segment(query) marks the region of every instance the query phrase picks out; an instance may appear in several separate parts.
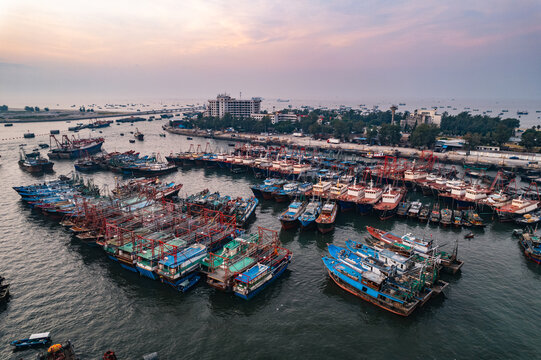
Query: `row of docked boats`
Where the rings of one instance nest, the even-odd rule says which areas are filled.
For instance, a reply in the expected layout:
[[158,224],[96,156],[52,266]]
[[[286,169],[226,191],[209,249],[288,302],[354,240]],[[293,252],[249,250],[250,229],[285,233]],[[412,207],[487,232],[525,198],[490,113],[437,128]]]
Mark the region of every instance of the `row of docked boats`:
[[[458,180],[458,172],[455,168],[447,169],[443,168],[433,171],[434,157],[427,157],[425,165],[400,161],[393,157],[386,157],[384,164],[375,164],[362,160],[342,160],[314,152],[310,154],[306,152],[290,149],[245,145],[237,148],[232,153],[218,152],[191,148],[188,152],[173,154],[167,157],[168,161],[184,166],[198,165],[202,166],[239,167],[252,168],[256,174],[288,180],[315,178],[334,184],[340,183],[353,189],[341,199],[339,205],[342,210],[357,207],[361,213],[368,213],[375,209],[382,219],[392,217],[395,210],[396,199],[403,198],[407,189],[415,188],[427,195],[437,196],[439,202],[448,202],[450,207],[461,210],[473,208],[484,211],[493,211],[501,221],[510,221],[541,208],[540,196],[530,188],[519,191],[513,188],[515,173],[501,169],[496,176],[486,183],[472,175],[472,169],[468,167],[469,174]],[[532,171],[529,177],[524,175],[525,180],[538,178],[538,174]],[[356,179],[361,179],[356,190],[352,183]],[[262,193],[262,197],[269,198],[277,194]],[[368,186],[370,178],[380,185]]]
[[327,201],[324,203],[318,199],[314,198],[309,201],[302,201],[296,200],[292,202],[284,212],[282,212],[279,218],[283,229],[285,230],[294,229],[299,227],[303,230],[307,230],[316,227],[319,232],[324,233],[331,232],[334,228],[338,210],[338,206],[336,202],[331,201]]
[[401,237],[385,231],[371,227],[367,227],[370,237],[366,243],[351,240],[347,240],[344,246],[328,245],[329,254],[322,259],[330,277],[339,287],[356,296],[383,309],[402,316],[408,316],[417,308],[423,305],[431,298],[440,294],[447,288],[448,283],[440,279],[440,271],[444,269],[456,274],[461,269],[463,262],[457,259],[457,245],[451,254],[439,251],[432,240],[422,240],[408,233]]
[[394,216],[400,202],[406,194],[405,188],[397,188],[387,184],[384,188],[373,185],[375,184],[371,181],[367,187],[354,181],[351,185],[338,181],[336,182],[320,180],[317,184],[292,182],[276,179],[267,179],[260,185],[256,185],[252,186],[252,190],[255,196],[261,197],[265,199],[274,199],[278,201],[284,201],[285,199],[315,197],[337,204],[339,209],[342,211],[356,210],[363,215],[370,214],[373,210],[379,218],[383,220],[388,219]]
[[419,201],[414,201],[410,202],[400,202],[397,212],[398,217],[417,219],[422,222],[427,222],[435,224],[439,223],[443,226],[448,226],[452,225],[456,226],[475,227],[479,227],[481,228],[486,226],[484,219],[479,215],[477,211],[473,209],[463,210],[453,210],[449,208],[444,208],[440,210],[440,206],[438,202],[432,205],[429,204],[424,204]]
[[309,155],[303,150],[298,149],[288,154],[283,147],[271,147],[255,146],[248,144],[238,146],[231,152],[220,151],[214,152],[210,150],[209,145],[203,150],[200,144],[196,147],[192,144],[187,152],[170,153],[165,159],[182,167],[202,166],[210,168],[216,167],[228,169],[234,172],[244,172],[249,169],[255,173],[268,177],[280,177],[292,180],[311,177],[338,178],[352,172],[356,172],[358,167],[366,163],[364,161],[342,160],[322,154],[318,155],[313,154]]
[[177,166],[163,161],[158,154],[141,156],[133,150],[122,153],[115,152],[111,153],[105,153],[93,156],[86,156],[76,161],[74,164],[76,170],[82,172],[92,172],[100,170],[107,170],[119,173],[129,176],[140,176],[151,177],[165,175],[177,171]]
[[[245,299],[250,299],[283,273],[291,260],[291,252],[281,246],[276,232],[259,228],[256,234],[246,234],[237,228],[236,218],[218,211],[207,209],[197,212],[184,211],[183,206],[166,200],[166,192],[161,190],[163,185],[173,188],[176,192],[168,192],[167,197],[176,194],[182,185],[160,184],[158,179],[134,179],[116,187],[111,197],[84,197],[74,183],[66,180],[15,188],[25,202],[36,209],[46,202],[55,208],[63,207],[65,202],[70,202],[69,211],[62,211],[61,224],[76,237],[87,244],[101,246],[109,258],[118,262],[123,268],[171,286],[180,291],[186,291],[205,277],[210,285],[222,290],[231,291]],[[61,202],[56,201],[58,196],[64,196]]]
[[259,203],[258,199],[254,197],[246,198],[239,197],[233,198],[227,195],[222,195],[218,192],[211,193],[207,188],[197,193],[190,195],[184,198],[180,198],[177,200],[184,205],[184,210],[191,213],[195,213],[199,212],[203,209],[208,209],[218,211],[230,216],[234,216],[238,226],[243,227],[247,225],[255,216],[255,209]]
[[[389,184],[381,186],[375,185],[372,180],[367,184],[358,183],[354,180],[352,184],[343,183],[339,181],[334,182],[320,180],[317,184],[290,182],[280,179],[267,179],[262,184],[252,186],[253,195],[268,199],[278,199],[282,201],[284,195],[290,198],[314,196],[337,201],[342,212],[355,209],[361,214],[365,215],[373,212],[382,220],[388,219],[397,214],[403,216],[416,217],[423,221],[431,218],[431,222],[437,222],[441,219],[446,219],[450,211],[452,217],[466,216],[468,220],[463,225],[481,226],[482,220],[474,209],[485,209],[483,205],[494,211],[500,221],[512,221],[535,213],[541,207],[541,200],[537,198],[528,198],[523,196],[513,197],[501,191],[493,193],[482,191],[477,187],[459,189],[454,188],[439,198],[441,202],[448,205],[447,210],[438,217],[432,216],[429,206],[416,201],[412,202],[403,201],[407,189],[395,187]],[[455,203],[445,201],[448,194],[453,194],[453,192],[464,193],[466,197],[471,196],[481,200],[477,202],[465,202],[459,206]],[[537,219],[536,215],[525,217]],[[466,210],[465,214],[460,212]],[[443,225],[447,224],[444,220]]]

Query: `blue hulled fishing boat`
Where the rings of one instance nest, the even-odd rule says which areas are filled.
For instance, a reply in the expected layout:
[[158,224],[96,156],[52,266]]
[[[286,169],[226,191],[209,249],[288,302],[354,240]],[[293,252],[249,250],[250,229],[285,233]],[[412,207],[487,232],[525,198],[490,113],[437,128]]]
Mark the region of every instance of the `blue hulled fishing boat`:
[[199,280],[193,277],[193,272],[199,269],[202,261],[207,255],[207,247],[201,244],[195,244],[164,257],[164,259],[160,261],[157,271],[156,271],[162,282],[170,285],[181,291],[185,292]]
[[264,258],[247,270],[241,273],[235,277],[233,289],[235,295],[244,299],[249,300],[264,289],[281,275],[282,275],[287,268],[291,260],[292,254],[288,249],[277,247],[273,253],[267,257]]
[[288,229],[292,229],[298,226],[299,222],[298,219],[303,213],[307,205],[307,202],[294,201],[289,205],[288,209],[281,214],[279,218],[283,229],[287,230]]
[[301,229],[308,229],[314,227],[316,219],[318,218],[321,211],[321,201],[317,200],[311,200],[308,204],[304,212],[298,219]]

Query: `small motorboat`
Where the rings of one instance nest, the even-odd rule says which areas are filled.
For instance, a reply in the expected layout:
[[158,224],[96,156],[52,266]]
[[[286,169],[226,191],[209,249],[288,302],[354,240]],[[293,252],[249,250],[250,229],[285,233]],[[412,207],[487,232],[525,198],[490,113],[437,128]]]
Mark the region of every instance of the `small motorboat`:
[[466,239],[471,239],[475,237],[474,233],[472,232],[470,232],[463,237]]
[[193,138],[191,137],[187,137],[187,140],[193,140]]
[[11,341],[10,345],[15,347],[15,349],[25,349],[31,347],[38,346],[42,346],[47,344],[51,342],[50,332],[46,332],[44,333],[39,333],[30,335],[30,337],[26,339],[17,340]]
[[514,229],[513,232],[513,236],[518,237],[520,237],[524,232],[524,230],[522,229]]
[[135,140],[134,139],[130,139],[129,142],[131,143],[135,143]]

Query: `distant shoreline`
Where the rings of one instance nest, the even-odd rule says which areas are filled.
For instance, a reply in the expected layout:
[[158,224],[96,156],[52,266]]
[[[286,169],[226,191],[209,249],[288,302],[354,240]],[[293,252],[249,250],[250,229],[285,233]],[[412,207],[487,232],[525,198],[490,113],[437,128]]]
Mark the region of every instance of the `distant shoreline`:
[[[87,112],[83,113],[76,110],[55,110],[48,112],[42,111],[38,113],[41,115],[32,116],[31,113],[24,111],[8,111],[0,114],[0,124],[11,123],[27,123],[48,122],[71,121],[96,119],[100,118],[121,117],[126,117],[148,115],[157,115],[171,113],[177,113],[185,111],[192,111],[194,108],[182,108],[180,109],[171,109],[155,110],[131,112]],[[23,114],[29,114],[28,118],[21,119],[15,118],[11,118],[8,116],[19,116]]]

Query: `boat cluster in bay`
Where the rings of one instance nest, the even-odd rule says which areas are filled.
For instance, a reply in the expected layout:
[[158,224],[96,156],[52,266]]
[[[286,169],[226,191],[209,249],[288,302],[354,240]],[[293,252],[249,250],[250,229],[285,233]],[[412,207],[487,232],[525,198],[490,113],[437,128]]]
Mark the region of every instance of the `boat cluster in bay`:
[[[250,299],[271,283],[285,271],[292,257],[291,251],[281,246],[277,232],[261,228],[254,233],[247,233],[237,226],[237,216],[208,208],[206,204],[174,203],[167,198],[177,195],[182,185],[173,183],[163,183],[155,179],[134,179],[117,186],[108,197],[100,196],[96,187],[79,179],[62,178],[51,182],[14,188],[29,207],[50,217],[55,218],[77,238],[85,243],[102,247],[106,255],[126,269],[171,286],[180,291],[187,291],[204,277],[209,285],[224,291],[232,291],[241,298]],[[254,210],[253,202],[236,199],[222,205],[221,210],[243,208],[237,203],[244,203],[244,217],[250,217]],[[209,207],[212,199],[208,199]]]

